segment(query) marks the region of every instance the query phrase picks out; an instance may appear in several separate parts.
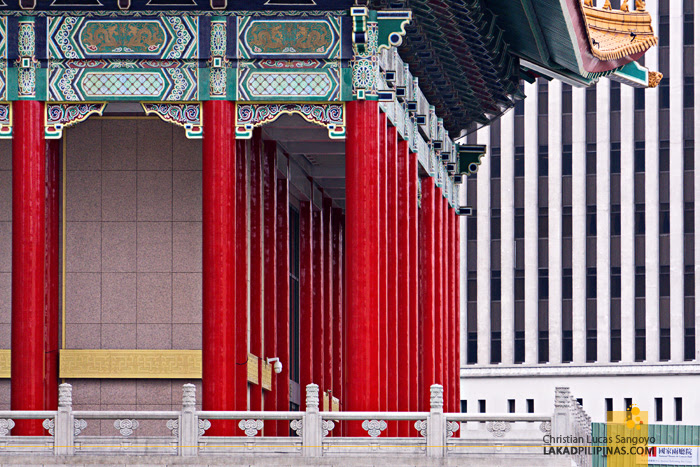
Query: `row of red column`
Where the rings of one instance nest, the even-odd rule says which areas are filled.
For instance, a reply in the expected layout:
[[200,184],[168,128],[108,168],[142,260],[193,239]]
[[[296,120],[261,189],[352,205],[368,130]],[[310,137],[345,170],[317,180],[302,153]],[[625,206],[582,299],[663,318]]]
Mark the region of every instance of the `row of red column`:
[[[334,207],[328,197],[317,210],[309,200],[300,202],[300,267],[301,388],[312,382],[341,400],[343,410],[428,410],[430,384],[438,383],[445,385],[447,410],[458,411],[459,347],[457,304],[457,217],[430,177],[421,179],[421,206],[418,210],[418,159],[380,112],[376,101],[355,101],[347,104],[346,179],[346,214]],[[233,142],[235,104],[228,101],[206,101],[204,107],[205,126],[203,155],[203,405],[206,410],[289,409],[289,195],[287,178],[278,176],[276,143],[262,141],[259,129],[251,142]],[[13,157],[12,408],[28,410],[55,407],[58,339],[57,251],[58,226],[58,157],[55,145],[50,146],[48,165],[43,137],[43,103],[26,101],[15,104]],[[260,357],[279,357],[284,371],[273,378],[273,390],[263,393],[259,386],[248,388],[246,365],[249,351]],[[34,422],[18,423],[15,433],[40,434],[42,428]],[[234,433],[233,422],[218,422],[208,434]],[[408,435],[409,425],[391,424],[388,435]],[[248,339],[248,278],[250,282],[250,343]],[[271,423],[265,434],[276,434],[278,427]]]
[[[246,279],[250,285],[250,353],[260,358],[278,358],[282,364],[282,373],[274,374],[270,391],[262,389],[262,384],[250,385],[249,410],[289,410],[290,345],[289,340],[289,207],[287,166],[278,166],[278,151],[275,141],[262,141],[262,133],[258,127],[254,132],[251,142],[238,140],[236,145],[244,151],[236,175],[243,180],[250,172],[250,183],[237,190],[242,203],[248,211],[236,219],[244,228],[244,234],[237,240],[243,256],[240,260],[242,274],[250,274],[239,281],[247,292]],[[284,422],[266,424],[265,435],[284,435],[289,431]],[[247,346],[242,346],[240,361],[247,361]],[[248,295],[240,295],[240,303],[247,304]],[[245,385],[247,375],[242,375],[238,386]],[[248,213],[250,217],[250,236],[247,235]],[[250,246],[250,265],[247,264],[247,252]],[[258,382],[262,381],[262,373],[259,369]],[[245,324],[240,331],[247,333]],[[244,371],[248,367],[240,365]]]
[[[277,177],[277,149],[274,142],[266,143],[264,157],[261,153],[262,144],[259,130],[251,145],[233,139],[235,103],[227,101],[206,101],[204,105],[204,118],[216,124],[205,125],[202,168],[203,172],[203,405],[206,410],[248,410],[247,364],[248,352],[248,278],[254,291],[251,295],[251,351],[261,357],[279,357],[284,369],[274,380],[273,390],[266,394],[265,409],[289,410],[289,279],[288,196],[287,177]],[[58,265],[60,153],[58,141],[44,141],[44,103],[36,101],[14,102],[13,168],[12,299],[12,349],[11,408],[15,410],[56,409],[58,389]],[[18,421],[12,434],[43,435],[40,421]],[[235,422],[214,423],[210,435],[235,433]],[[261,408],[258,385],[250,391],[250,408]],[[248,209],[251,213],[251,272],[248,263]],[[251,164],[250,198],[248,194],[247,162]],[[274,424],[267,431],[275,432]]]
[[[290,363],[289,340],[289,216],[288,180],[286,167],[278,167],[278,150],[275,141],[263,141],[260,130],[256,129],[251,141],[234,140],[233,127],[234,103],[226,101],[208,101],[203,104],[205,121],[217,123],[205,125],[203,155],[203,409],[208,410],[289,410],[289,374]],[[273,375],[271,390],[263,390],[262,384],[248,385],[247,365],[249,352],[260,359],[279,358],[283,372]],[[221,421],[213,425],[208,435],[237,434],[235,423]],[[288,426],[282,422],[266,424],[265,435],[287,434]]]
[[435,186],[434,180],[426,177],[421,180],[420,237],[420,269],[421,273],[420,296],[421,301],[420,346],[423,373],[420,383],[422,390],[421,407],[429,407],[430,385],[435,383],[443,385],[445,392],[445,409],[451,412],[459,412],[459,351],[460,339],[459,335],[458,292],[458,251],[459,237],[458,218],[439,188]]
[[[431,177],[418,178],[417,157],[380,112],[376,102],[356,101],[347,104],[348,132],[346,146],[347,279],[348,323],[352,323],[347,342],[347,386],[354,389],[348,400],[348,410],[373,410],[390,411],[429,410],[429,385],[437,383],[444,385],[446,410],[457,411],[459,407],[459,316],[457,312],[458,236],[457,215]],[[412,432],[408,424],[389,423],[388,436],[405,436]],[[421,207],[417,207],[419,182],[421,186]]]
[[344,295],[343,291],[344,275],[344,220],[341,208],[334,207],[331,197],[323,196],[321,206],[316,207],[311,200],[300,202],[300,306],[301,346],[300,359],[301,365],[300,384],[302,392],[309,383],[317,384],[322,396],[324,392],[330,402],[334,396],[343,406],[343,352],[344,330]]

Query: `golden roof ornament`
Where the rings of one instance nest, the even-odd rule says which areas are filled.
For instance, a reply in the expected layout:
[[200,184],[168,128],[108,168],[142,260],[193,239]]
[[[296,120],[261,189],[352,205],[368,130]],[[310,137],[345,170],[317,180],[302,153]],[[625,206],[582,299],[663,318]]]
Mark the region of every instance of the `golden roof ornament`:
[[648,78],[648,87],[650,88],[654,88],[658,86],[663,77],[663,74],[659,72],[655,71],[649,71]]
[[593,0],[584,0],[584,5],[589,7],[593,7],[594,6],[593,4]]
[[658,43],[658,39],[654,34],[651,15],[646,10],[630,10],[629,5],[629,0],[624,0],[620,9],[612,9],[610,0],[606,0],[603,9],[589,6],[584,1],[582,7],[585,23],[591,46],[590,50],[593,56],[602,61],[617,60],[635,54],[640,54]]
[[645,11],[645,2],[642,0],[635,0],[635,9],[638,11]]

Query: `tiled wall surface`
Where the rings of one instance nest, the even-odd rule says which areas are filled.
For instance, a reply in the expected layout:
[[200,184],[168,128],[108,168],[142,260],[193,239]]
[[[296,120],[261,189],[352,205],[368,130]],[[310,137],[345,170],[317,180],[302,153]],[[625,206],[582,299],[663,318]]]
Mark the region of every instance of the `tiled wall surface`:
[[[126,119],[105,118],[89,120],[67,131],[66,188],[66,349],[201,349],[201,141],[186,140],[182,129],[155,119]],[[77,380],[73,382],[75,408],[112,409],[168,410],[180,407],[182,382],[155,380]],[[108,422],[102,422],[102,434],[111,433],[114,429]],[[154,426],[148,429],[149,435],[158,432]],[[165,423],[147,422],[151,425]]]
[[[155,119],[92,118],[65,132],[66,150],[66,349],[201,349],[201,140],[187,140],[182,129]],[[181,403],[181,386],[187,381],[137,380],[73,380],[75,409],[114,409],[177,410]],[[11,142],[0,141],[0,348],[10,348],[11,197]],[[0,408],[9,408],[9,380],[0,382]],[[101,422],[104,435],[115,430],[110,423]],[[98,434],[99,424],[93,422],[86,433]],[[160,428],[144,426],[151,435],[161,432]]]
[[66,281],[66,348],[83,349],[201,349],[201,141],[186,140],[183,130],[158,120],[146,119],[105,119],[91,119],[67,132]]

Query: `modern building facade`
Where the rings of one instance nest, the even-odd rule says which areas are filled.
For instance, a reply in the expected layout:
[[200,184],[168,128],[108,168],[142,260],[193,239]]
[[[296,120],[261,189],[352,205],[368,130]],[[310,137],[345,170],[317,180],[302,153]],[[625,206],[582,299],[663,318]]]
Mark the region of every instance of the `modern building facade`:
[[605,421],[605,410],[623,410],[632,403],[649,412],[650,422],[699,424],[700,408],[694,389],[700,385],[700,305],[695,296],[700,287],[700,220],[695,212],[700,186],[694,170],[700,162],[700,119],[697,103],[700,99],[700,31],[694,24],[697,1],[647,0],[646,5],[658,26],[659,46],[643,56],[643,64],[665,75],[658,88],[636,89],[605,78],[586,89],[542,78],[524,85],[525,99],[492,126],[477,129],[468,140],[488,145],[489,152],[462,194],[464,203],[472,207],[472,216],[462,219],[462,365],[461,407],[469,412],[527,412],[552,403],[555,385],[569,385],[596,422]]

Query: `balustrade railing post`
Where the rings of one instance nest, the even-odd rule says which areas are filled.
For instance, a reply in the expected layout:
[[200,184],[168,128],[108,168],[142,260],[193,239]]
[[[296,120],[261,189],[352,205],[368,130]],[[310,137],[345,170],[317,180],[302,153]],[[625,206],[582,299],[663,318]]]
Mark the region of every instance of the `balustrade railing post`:
[[54,424],[54,451],[55,455],[74,455],[74,419],[72,411],[72,386],[67,383],[59,384],[58,407],[56,418]]
[[196,397],[196,388],[194,384],[183,384],[182,409],[178,425],[178,432],[179,450],[180,456],[197,456],[198,452],[198,440],[199,432],[198,422],[195,409]]
[[443,411],[443,385],[435,384],[430,386],[430,413],[427,422],[427,455],[432,458],[443,457],[445,453],[446,443],[446,422]]
[[570,416],[570,392],[568,387],[557,387],[555,390],[555,406],[552,421],[552,436],[564,436],[568,434],[571,429]]
[[319,386],[315,384],[310,384],[306,386],[306,410],[303,421],[303,455],[306,457],[322,457],[322,441],[323,437],[322,428],[322,419],[319,410]]

